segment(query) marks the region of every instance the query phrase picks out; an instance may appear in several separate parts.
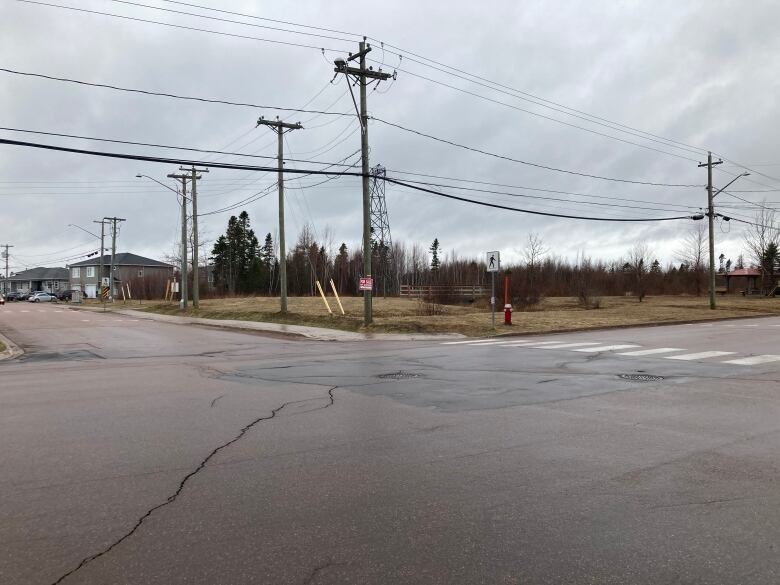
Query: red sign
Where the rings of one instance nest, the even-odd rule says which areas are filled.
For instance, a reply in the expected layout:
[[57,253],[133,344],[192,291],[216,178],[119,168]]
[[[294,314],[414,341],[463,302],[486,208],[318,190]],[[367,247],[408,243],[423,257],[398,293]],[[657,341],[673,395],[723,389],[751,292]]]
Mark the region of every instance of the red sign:
[[359,285],[359,290],[364,291],[373,291],[373,278],[368,277],[366,278],[360,278]]

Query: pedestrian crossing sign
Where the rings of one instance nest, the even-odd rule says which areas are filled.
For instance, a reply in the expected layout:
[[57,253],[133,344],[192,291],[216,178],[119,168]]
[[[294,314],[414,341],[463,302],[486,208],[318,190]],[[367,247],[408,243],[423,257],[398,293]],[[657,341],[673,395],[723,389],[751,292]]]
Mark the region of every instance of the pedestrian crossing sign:
[[487,271],[490,272],[498,272],[500,269],[500,255],[499,251],[492,251],[487,253],[486,257]]

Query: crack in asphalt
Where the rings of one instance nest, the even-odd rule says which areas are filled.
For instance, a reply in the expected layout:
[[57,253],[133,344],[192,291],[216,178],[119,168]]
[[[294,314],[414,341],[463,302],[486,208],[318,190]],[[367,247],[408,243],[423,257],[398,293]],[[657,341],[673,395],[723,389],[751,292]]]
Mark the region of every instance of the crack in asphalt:
[[[243,438],[246,433],[259,423],[275,418],[278,413],[287,406],[302,401],[289,401],[272,410],[270,415],[257,418],[242,428],[235,437],[212,450],[200,463],[196,468],[185,476],[180,482],[176,490],[163,502],[149,509],[140,517],[129,531],[101,551],[86,557],[73,569],[59,577],[52,585],[58,585],[93,561],[107,554],[135,533],[149,517],[162,508],[173,503],[183,491],[188,481],[205,468],[209,461],[221,451]],[[339,387],[334,385],[328,389],[329,404],[322,408],[327,408],[333,405],[335,401],[333,392]],[[317,575],[316,570],[312,577]]]
[[217,402],[219,400],[226,395],[224,394],[221,395],[213,399],[210,404],[210,408],[213,408]]
[[336,563],[331,560],[315,567],[303,583],[303,585],[312,585],[320,572],[330,567],[343,566],[349,564],[344,562]]

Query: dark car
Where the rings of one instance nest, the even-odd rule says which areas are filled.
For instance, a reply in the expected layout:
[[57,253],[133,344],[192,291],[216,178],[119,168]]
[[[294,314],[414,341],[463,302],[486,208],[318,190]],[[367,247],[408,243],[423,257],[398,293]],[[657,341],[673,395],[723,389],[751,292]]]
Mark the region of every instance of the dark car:
[[55,295],[58,300],[63,301],[70,301],[72,300],[73,290],[65,290],[61,291],[58,291]]
[[26,300],[26,294],[18,291],[12,291],[6,294],[6,301],[10,302],[17,301]]

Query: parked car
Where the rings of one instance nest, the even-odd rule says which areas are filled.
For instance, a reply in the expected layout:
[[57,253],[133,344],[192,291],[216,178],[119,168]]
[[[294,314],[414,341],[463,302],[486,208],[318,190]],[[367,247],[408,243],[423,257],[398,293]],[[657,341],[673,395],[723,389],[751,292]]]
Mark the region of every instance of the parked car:
[[45,292],[40,292],[40,291],[31,295],[28,299],[29,302],[57,302],[57,297],[52,294]]
[[73,290],[63,290],[56,293],[55,294],[56,298],[61,301],[70,301],[72,300],[72,296]]
[[6,294],[6,300],[9,302],[24,300],[24,294],[18,291],[11,291]]

